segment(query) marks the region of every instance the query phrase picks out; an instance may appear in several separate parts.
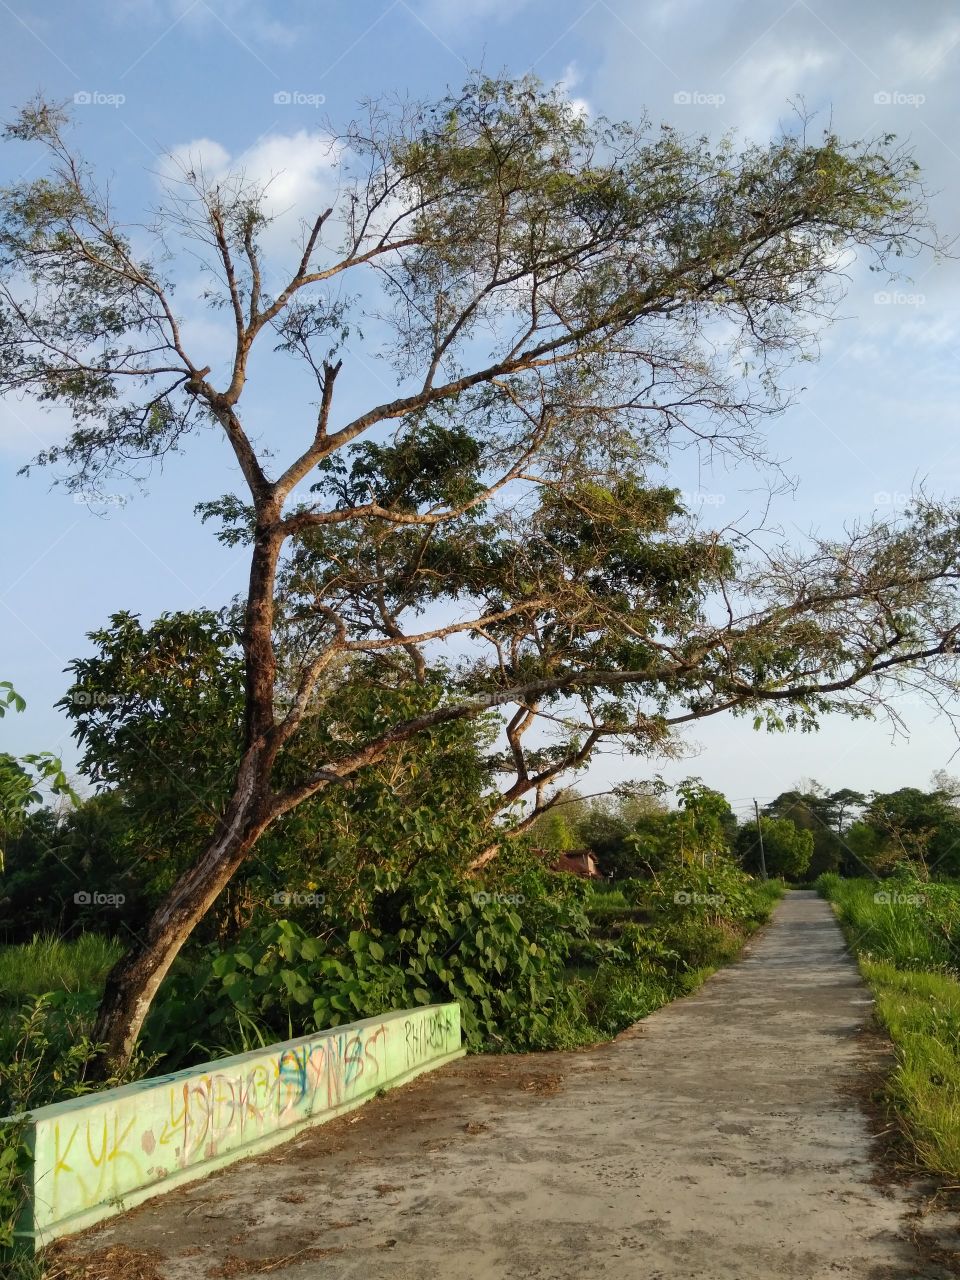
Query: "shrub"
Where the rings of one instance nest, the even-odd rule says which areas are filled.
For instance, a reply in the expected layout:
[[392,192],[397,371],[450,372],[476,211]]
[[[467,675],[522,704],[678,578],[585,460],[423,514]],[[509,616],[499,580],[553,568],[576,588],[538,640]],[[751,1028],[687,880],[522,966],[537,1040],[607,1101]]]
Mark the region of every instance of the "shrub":
[[9,1020],[0,1053],[0,1116],[14,1117],[13,1122],[0,1126],[0,1262],[13,1245],[15,1232],[27,1200],[26,1178],[30,1165],[30,1152],[25,1140],[24,1118],[28,1112],[43,1105],[144,1076],[153,1063],[137,1054],[126,1073],[108,1080],[91,1082],[87,1075],[100,1047],[90,1039],[91,1013],[78,1011],[68,993],[42,994],[25,1003]]
[[782,886],[756,881],[728,857],[718,856],[704,863],[670,862],[651,882],[638,882],[637,901],[649,906],[657,918],[666,921],[686,921],[748,923],[765,918],[772,900],[782,892]]
[[668,1002],[676,993],[666,976],[658,978],[626,965],[608,963],[600,966],[595,976],[589,981],[581,980],[586,1016],[592,1026],[604,1037],[615,1035]]
[[[210,946],[163,987],[147,1029],[147,1042],[179,1063],[197,1048],[216,1053],[249,1047],[251,1038],[274,1040],[413,1005],[459,1000],[465,1040],[470,1049],[520,1050],[550,1046],[553,1025],[567,1038],[576,1003],[564,976],[570,940],[587,932],[581,889],[558,879],[555,886],[528,869],[489,891],[470,880],[424,872],[409,876],[369,867],[351,900],[325,901],[311,929],[287,919],[274,920],[249,929],[226,951]],[[197,1029],[196,1008],[206,1010]]]

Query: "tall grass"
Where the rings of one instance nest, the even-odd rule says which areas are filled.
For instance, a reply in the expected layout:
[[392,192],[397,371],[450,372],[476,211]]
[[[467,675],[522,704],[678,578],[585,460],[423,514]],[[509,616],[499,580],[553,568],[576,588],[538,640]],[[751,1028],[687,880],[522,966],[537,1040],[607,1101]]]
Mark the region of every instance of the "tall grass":
[[[69,941],[50,935],[37,935],[27,944],[0,947],[0,1115],[55,1100],[60,1055],[66,1063],[77,1046],[87,1044],[95,1010],[106,975],[121,953],[123,947],[116,940],[94,933],[84,933]],[[64,1079],[71,1078],[72,1068],[63,1071]]]
[[876,1019],[888,1033],[895,1047],[896,1066],[886,1086],[887,1096],[911,1144],[919,1166],[953,1179],[960,1175],[960,979],[956,930],[960,906],[960,886],[949,884],[928,885],[918,881],[841,880],[835,876],[823,876],[818,884],[822,893],[830,899],[865,978],[876,997]]
[[18,1003],[23,998],[50,992],[90,992],[99,990],[109,970],[119,957],[123,948],[117,940],[95,933],[82,933],[73,940],[64,940],[49,934],[35,935],[29,944],[0,947],[0,1003]]
[[842,880],[838,877],[824,876],[820,887],[833,903],[840,921],[848,927],[851,942],[859,955],[888,961],[899,969],[944,972],[953,968],[957,960],[948,925],[940,909],[945,893],[956,892],[952,886],[927,884],[917,881]]

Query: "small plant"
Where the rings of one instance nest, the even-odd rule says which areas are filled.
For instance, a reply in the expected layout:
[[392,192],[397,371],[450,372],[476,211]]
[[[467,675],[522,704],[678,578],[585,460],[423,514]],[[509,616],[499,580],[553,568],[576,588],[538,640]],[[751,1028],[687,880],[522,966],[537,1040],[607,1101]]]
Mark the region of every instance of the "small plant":
[[90,1069],[101,1048],[89,1036],[90,1014],[77,1013],[68,994],[61,992],[36,996],[13,1014],[0,1058],[0,1116],[8,1117],[0,1123],[0,1260],[15,1247],[15,1232],[20,1225],[28,1202],[30,1155],[25,1139],[28,1113],[40,1106],[126,1082],[146,1074],[153,1064],[149,1059],[139,1054],[125,1072],[105,1082],[89,1080]]

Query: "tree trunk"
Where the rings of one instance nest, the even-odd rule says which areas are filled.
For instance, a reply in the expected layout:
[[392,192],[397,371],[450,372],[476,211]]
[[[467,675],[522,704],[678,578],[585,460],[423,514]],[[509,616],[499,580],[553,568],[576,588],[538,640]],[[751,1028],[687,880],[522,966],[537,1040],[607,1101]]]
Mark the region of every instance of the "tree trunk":
[[273,493],[258,502],[258,520],[251,561],[243,640],[245,656],[245,749],[233,793],[213,840],[194,866],[182,875],[149,920],[145,938],[117,963],[108,976],[93,1035],[96,1043],[104,1046],[93,1069],[102,1078],[129,1065],[142,1026],[161,982],[189,937],[276,814],[271,802],[270,775],[279,745],[272,713],[277,664],[272,640],[276,567],[284,535],[278,523],[281,500]]
[[237,788],[213,840],[197,862],[181,876],[150,919],[144,938],[120,959],[108,975],[93,1034],[94,1041],[104,1047],[92,1067],[100,1079],[128,1066],[147,1013],[162,981],[187,939],[228,883],[272,818],[267,801],[267,786],[262,774],[264,764],[259,752],[250,752],[241,766]]

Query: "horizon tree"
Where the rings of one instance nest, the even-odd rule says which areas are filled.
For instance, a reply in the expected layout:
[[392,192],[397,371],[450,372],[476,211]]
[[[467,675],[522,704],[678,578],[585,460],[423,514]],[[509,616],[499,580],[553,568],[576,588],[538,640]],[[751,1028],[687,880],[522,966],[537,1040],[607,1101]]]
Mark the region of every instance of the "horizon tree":
[[[205,850],[171,887],[140,939],[109,975],[94,1036],[104,1044],[103,1070],[128,1060],[155,992],[187,938],[271,825],[322,790],[341,786],[397,744],[503,707],[505,723],[503,803],[548,804],[551,782],[612,740],[640,754],[666,750],[676,727],[731,710],[770,728],[811,728],[827,709],[867,715],[907,678],[937,691],[955,688],[957,512],[924,499],[901,524],[870,524],[793,551],[736,531],[700,528],[663,475],[677,447],[759,458],[764,420],[786,408],[782,370],[814,352],[817,329],[836,307],[853,250],[879,270],[931,243],[916,162],[889,136],[847,143],[804,122],[761,147],[683,137],[671,129],[588,118],[537,81],[478,78],[433,104],[374,102],[330,144],[331,205],[305,215],[296,263],[283,279],[268,258],[273,214],[269,189],[241,175],[208,174],[200,162],[173,173],[149,225],[125,224],[69,140],[63,111],[38,99],[6,131],[45,150],[48,171],[5,190],[0,211],[0,391],[63,407],[73,419],[68,438],[35,459],[84,492],[184,449],[201,429],[221,433],[242,476],[242,492],[214,495],[201,508],[227,542],[249,547],[249,584],[243,607],[244,714],[236,775]],[[425,707],[352,735],[338,713],[339,689],[367,662],[387,684],[419,686]],[[230,356],[194,349],[181,322],[176,284],[199,257],[207,272],[209,302],[230,326]],[[292,360],[307,378],[300,443],[282,458],[292,410],[263,411],[247,392],[270,361]],[[324,726],[330,751],[291,780],[288,763],[305,722]],[[379,400],[356,351],[382,357],[394,387]]]
[[782,793],[762,808],[766,817],[790,819],[798,828],[811,831],[814,841],[814,851],[807,870],[810,880],[827,871],[834,871],[850,865],[853,855],[845,840],[846,831],[855,820],[858,812],[867,802],[866,796],[849,788],[843,788],[830,792],[814,780],[803,780],[796,788]]
[[[774,816],[765,812],[759,820],[764,852],[764,864],[769,875],[799,881],[807,874],[815,851],[815,833],[811,828],[799,825],[793,816]],[[752,874],[760,873],[762,863],[759,855],[760,837],[755,822],[745,822],[738,830],[734,848],[744,868]]]

